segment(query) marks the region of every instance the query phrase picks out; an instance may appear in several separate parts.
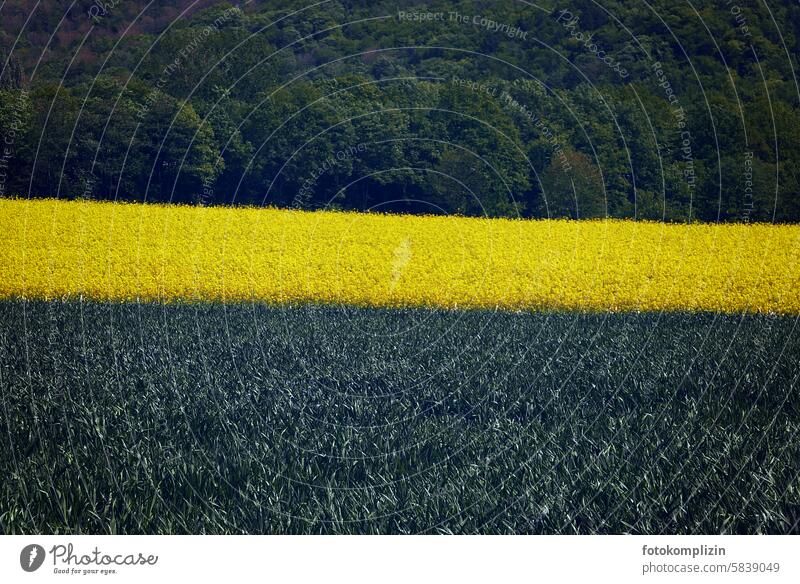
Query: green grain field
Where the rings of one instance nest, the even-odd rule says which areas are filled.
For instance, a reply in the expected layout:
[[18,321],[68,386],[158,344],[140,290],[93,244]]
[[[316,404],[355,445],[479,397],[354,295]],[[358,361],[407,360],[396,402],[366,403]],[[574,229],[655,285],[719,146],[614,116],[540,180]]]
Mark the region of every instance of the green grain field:
[[547,314],[300,307],[274,308],[260,305],[47,303],[21,301],[0,303],[0,533],[797,533],[800,528],[800,334],[795,317],[664,314]]

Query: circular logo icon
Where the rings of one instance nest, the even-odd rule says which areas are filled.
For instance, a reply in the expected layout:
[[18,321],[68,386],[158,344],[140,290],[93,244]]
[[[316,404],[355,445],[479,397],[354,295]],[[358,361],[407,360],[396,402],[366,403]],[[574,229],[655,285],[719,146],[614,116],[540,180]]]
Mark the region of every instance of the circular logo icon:
[[45,559],[45,551],[43,547],[37,544],[30,544],[23,548],[20,554],[20,564],[23,570],[27,572],[32,572],[41,567]]

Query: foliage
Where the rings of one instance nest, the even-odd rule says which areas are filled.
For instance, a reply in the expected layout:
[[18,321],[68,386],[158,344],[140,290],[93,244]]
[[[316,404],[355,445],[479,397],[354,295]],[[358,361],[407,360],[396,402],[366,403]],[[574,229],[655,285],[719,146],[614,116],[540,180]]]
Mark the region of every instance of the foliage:
[[[602,4],[578,0],[557,9],[508,0],[489,3],[455,0],[427,3],[423,9],[445,15],[440,21],[415,22],[399,18],[397,3],[333,0],[317,5],[294,1],[250,3],[236,9],[225,3],[116,3],[100,15],[75,4],[18,2],[0,7],[5,29],[0,38],[0,141],[13,133],[8,113],[24,90],[31,94],[29,114],[11,149],[5,192],[20,196],[273,205],[498,216],[547,217],[545,196],[553,199],[557,216],[646,218],[670,221],[800,221],[800,97],[795,76],[800,37],[789,23],[800,22],[800,4],[782,0],[765,7],[714,6],[697,13],[691,5],[658,0],[644,7],[614,0]],[[527,34],[516,39],[473,23],[476,14]],[[583,181],[586,204],[575,213],[564,204]],[[367,147],[328,170],[325,161],[360,144]],[[572,156],[594,167],[563,170],[562,155]],[[604,50],[615,66],[607,66],[591,48]],[[468,17],[465,23],[452,21],[451,12]]]

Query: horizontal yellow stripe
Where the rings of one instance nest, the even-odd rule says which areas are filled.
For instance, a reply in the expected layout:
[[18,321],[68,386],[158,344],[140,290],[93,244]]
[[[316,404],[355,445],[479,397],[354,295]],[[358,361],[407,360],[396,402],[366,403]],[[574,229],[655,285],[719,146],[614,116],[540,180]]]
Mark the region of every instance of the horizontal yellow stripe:
[[124,300],[261,300],[271,302],[332,302],[358,305],[583,309],[598,310],[690,310],[800,313],[800,227],[760,225],[681,225],[620,221],[526,221],[255,209],[213,208],[54,201],[0,200],[0,297],[54,298],[83,296],[95,299]]

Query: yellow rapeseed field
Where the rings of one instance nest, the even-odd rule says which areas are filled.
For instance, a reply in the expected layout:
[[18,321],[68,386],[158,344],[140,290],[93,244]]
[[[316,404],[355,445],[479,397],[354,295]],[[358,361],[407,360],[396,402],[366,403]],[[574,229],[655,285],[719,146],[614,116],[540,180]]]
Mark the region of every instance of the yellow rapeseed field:
[[0,199],[0,297],[50,298],[77,297],[111,300],[253,300],[280,303],[314,302],[382,306],[496,307],[507,309],[686,310],[800,313],[800,226],[741,225],[678,225],[625,221],[535,221],[409,216],[239,208],[226,208]]

